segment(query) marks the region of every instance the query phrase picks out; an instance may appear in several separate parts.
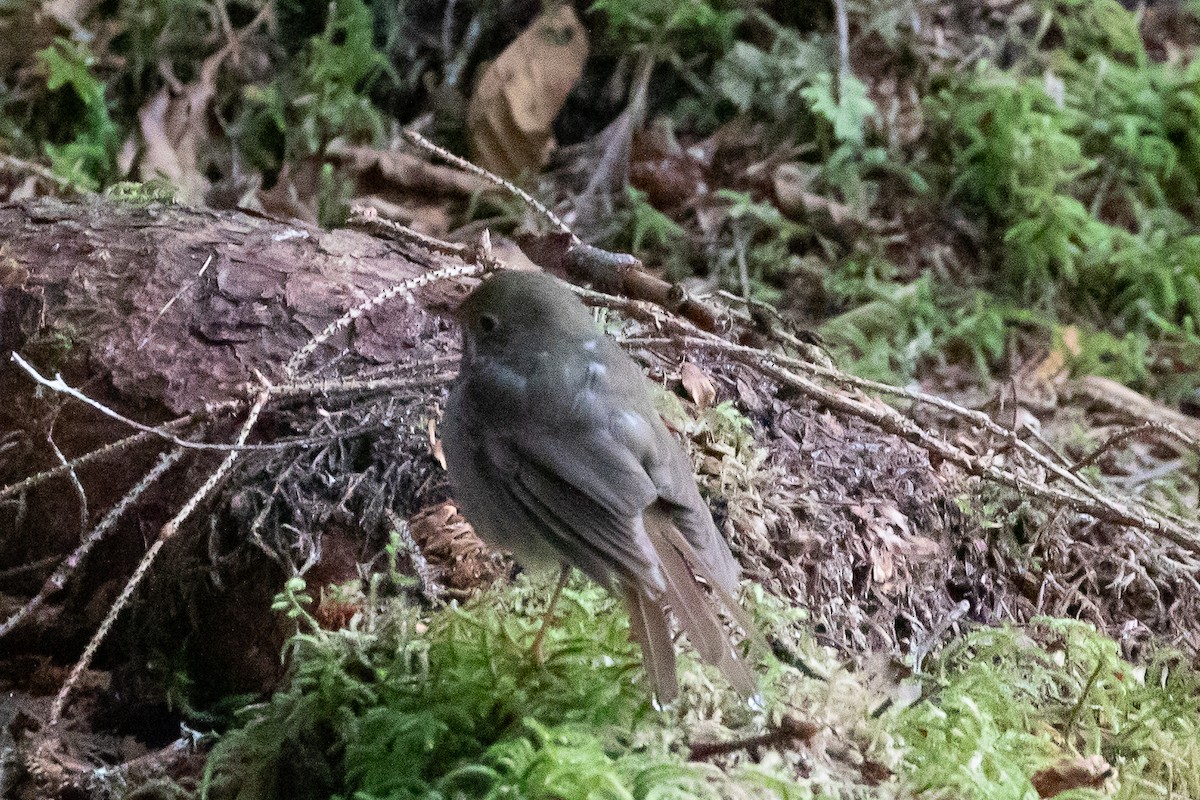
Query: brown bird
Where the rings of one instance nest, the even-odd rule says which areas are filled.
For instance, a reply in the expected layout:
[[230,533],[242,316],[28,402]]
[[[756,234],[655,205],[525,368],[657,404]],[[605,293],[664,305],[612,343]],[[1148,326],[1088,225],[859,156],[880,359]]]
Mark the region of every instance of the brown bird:
[[670,609],[703,659],[718,667],[737,691],[747,698],[756,692],[756,678],[735,652],[733,641],[717,613],[722,607],[752,635],[756,634],[735,598],[739,568],[698,491],[691,462],[654,409],[645,376],[634,361],[596,327],[589,311],[561,281],[546,274],[506,271],[490,277],[464,301],[457,314],[463,326],[463,359],[447,405],[441,433],[451,487],[461,510],[485,540],[512,553],[525,567],[572,566],[623,597],[629,612],[632,637],[642,648],[646,672],[659,702],[668,702],[678,694],[674,648],[667,615]]

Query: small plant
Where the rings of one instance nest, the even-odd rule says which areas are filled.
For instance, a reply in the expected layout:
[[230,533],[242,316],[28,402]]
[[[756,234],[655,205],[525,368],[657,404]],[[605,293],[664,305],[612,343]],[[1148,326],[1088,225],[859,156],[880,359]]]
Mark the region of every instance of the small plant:
[[381,143],[384,130],[383,114],[372,104],[369,94],[370,83],[386,65],[383,57],[374,47],[372,14],[362,0],[337,0],[329,5],[328,17],[323,32],[310,38],[293,65],[266,85],[248,86],[244,93],[245,106],[236,130],[240,132],[239,145],[251,164],[269,173],[276,173],[286,164],[296,165],[313,158],[318,164],[317,176],[321,222],[330,225],[345,218],[350,187],[323,161],[326,148],[335,138],[353,143]]
[[629,212],[632,217],[631,225],[632,231],[631,252],[638,253],[642,251],[644,245],[650,245],[661,250],[668,250],[684,236],[685,232],[681,226],[669,217],[656,209],[649,203],[646,192],[627,186],[626,191],[629,204]]
[[46,142],[45,149],[53,170],[59,175],[89,190],[95,190],[114,177],[116,155],[120,146],[121,132],[110,116],[105,93],[105,85],[92,74],[93,58],[86,45],[58,36],[51,46],[39,51],[38,56],[47,72],[47,88],[52,92],[67,91],[83,112],[78,114],[63,113],[71,122],[64,126],[67,136],[64,143]]
[[1049,324],[1043,319],[998,300],[984,291],[957,290],[941,285],[929,273],[909,283],[897,283],[893,266],[881,258],[851,259],[828,273],[824,287],[831,298],[853,306],[851,310],[826,322],[819,331],[834,347],[847,349],[845,364],[853,373],[880,380],[904,383],[912,377],[923,360],[954,356],[974,365],[981,376],[988,376],[1004,351],[1012,324]]
[[614,42],[619,42],[622,49],[633,47],[651,47],[664,57],[681,63],[698,55],[721,54],[732,45],[735,32],[744,15],[739,3],[728,0],[595,0],[588,10],[605,14],[605,35]]

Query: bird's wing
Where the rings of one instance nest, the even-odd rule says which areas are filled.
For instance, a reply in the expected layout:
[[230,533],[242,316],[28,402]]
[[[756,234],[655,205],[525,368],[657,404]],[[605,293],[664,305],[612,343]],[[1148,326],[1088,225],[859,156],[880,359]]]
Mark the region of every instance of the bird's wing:
[[540,532],[560,554],[562,561],[578,567],[601,584],[612,586],[615,577],[627,584],[643,584],[656,590],[663,589],[663,580],[655,553],[634,517],[624,515],[598,501],[594,494],[574,483],[564,472],[564,462],[554,460],[562,451],[526,447],[524,442],[503,436],[489,443],[487,459],[496,474],[494,484],[520,513],[514,516],[527,530]]
[[700,494],[696,483],[693,464],[681,447],[660,420],[656,420],[656,444],[654,451],[657,455],[649,472],[663,506],[674,524],[694,551],[696,557],[705,569],[707,579],[716,582],[728,594],[735,594],[740,573],[740,569],[727,544],[714,522],[710,510]]

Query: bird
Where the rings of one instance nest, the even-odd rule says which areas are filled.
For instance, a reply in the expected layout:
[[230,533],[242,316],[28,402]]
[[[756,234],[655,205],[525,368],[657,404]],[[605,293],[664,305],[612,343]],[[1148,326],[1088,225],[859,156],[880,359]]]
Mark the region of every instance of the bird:
[[503,270],[486,277],[455,311],[462,328],[462,361],[445,406],[440,433],[451,492],[460,511],[488,544],[510,552],[527,570],[561,567],[563,580],[573,566],[623,600],[629,615],[631,639],[641,647],[645,672],[656,701],[669,704],[679,691],[669,614],[673,614],[702,659],[718,668],[737,692],[747,699],[757,694],[757,679],[719,615],[723,609],[754,639],[753,624],[736,599],[740,569],[698,489],[691,461],[654,407],[649,380],[630,356],[598,328],[589,310],[562,280],[543,272]]

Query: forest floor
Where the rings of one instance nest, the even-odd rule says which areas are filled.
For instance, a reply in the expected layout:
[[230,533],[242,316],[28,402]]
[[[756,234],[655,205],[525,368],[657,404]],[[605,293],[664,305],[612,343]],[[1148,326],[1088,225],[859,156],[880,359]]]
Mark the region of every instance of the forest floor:
[[[18,797],[622,797],[1198,798],[1200,788],[1200,6],[1190,2],[847,0],[828,3],[596,0],[592,3],[254,0],[69,4],[14,0],[0,13],[0,350],[25,359],[0,369],[0,795]],[[746,705],[680,644],[682,699],[663,710],[649,701],[623,614],[603,591],[575,576],[537,662],[529,653],[551,587],[482,545],[452,504],[441,465],[436,423],[459,348],[450,309],[483,267],[546,268],[592,290],[583,297],[661,387],[661,413],[688,445],[702,490],[744,569],[744,600],[773,650],[755,655],[763,696]]]

